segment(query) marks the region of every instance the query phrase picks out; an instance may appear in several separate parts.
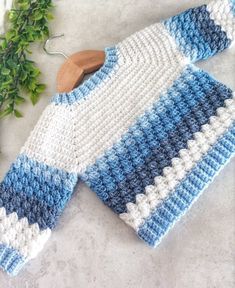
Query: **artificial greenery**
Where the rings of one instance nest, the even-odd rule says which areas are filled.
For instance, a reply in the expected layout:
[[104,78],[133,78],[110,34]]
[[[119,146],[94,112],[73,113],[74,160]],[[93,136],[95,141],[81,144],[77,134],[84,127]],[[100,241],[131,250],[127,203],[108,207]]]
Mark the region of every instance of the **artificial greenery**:
[[52,4],[52,0],[16,0],[13,5],[13,9],[10,10],[8,15],[10,28],[6,34],[0,37],[0,117],[12,114],[18,117],[22,117],[22,113],[18,110],[18,106],[24,102],[26,97],[30,98],[33,105],[38,101],[39,95],[46,89],[44,84],[39,83],[39,78],[40,72],[33,61],[28,59],[29,54],[31,54],[29,47],[31,43],[40,40],[42,40],[49,36],[48,23],[53,17],[51,13]]

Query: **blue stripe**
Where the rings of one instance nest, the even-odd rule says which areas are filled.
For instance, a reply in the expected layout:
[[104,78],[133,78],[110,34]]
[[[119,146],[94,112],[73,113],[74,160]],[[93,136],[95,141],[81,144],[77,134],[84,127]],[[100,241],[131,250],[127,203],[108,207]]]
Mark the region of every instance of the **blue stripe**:
[[20,191],[14,191],[13,189],[5,187],[4,183],[0,183],[0,207],[4,207],[6,211],[7,215],[11,213],[16,212],[19,219],[26,217],[28,220],[29,224],[33,224],[37,223],[42,231],[43,230],[48,228],[53,229],[56,225],[57,219],[61,214],[63,209],[59,209],[58,206],[54,206],[50,207],[46,203],[31,196],[28,196],[24,193]]
[[235,122],[233,125],[217,142],[204,158],[198,163],[186,177],[176,188],[154,211],[151,215],[139,229],[138,232],[139,237],[149,244],[151,246],[155,246],[160,242],[162,238],[174,224],[190,207],[208,185],[233,155],[235,151]]
[[119,214],[125,212],[126,208],[126,203],[135,201],[136,194],[143,193],[146,186],[154,183],[154,178],[162,173],[164,167],[169,166],[173,157],[177,157],[179,150],[186,147],[188,139],[191,139],[194,133],[200,130],[201,125],[207,123],[210,116],[214,115],[217,108],[223,105],[225,99],[232,97],[232,91],[214,80],[205,73],[201,71],[192,72],[187,69],[187,73],[183,74],[181,78],[175,82],[174,86],[155,104],[153,109],[145,113],[121,140],[92,166],[91,165],[81,177],[98,195],[112,210]]
[[[152,108],[145,112],[143,116],[139,117],[136,122],[128,131],[117,144],[114,144],[113,148],[106,152],[104,156],[98,159],[95,164],[87,168],[85,173],[81,176],[84,181],[89,181],[89,186],[94,189],[100,173],[102,177],[106,179],[110,178],[109,171],[111,166],[113,175],[120,182],[124,180],[127,174],[131,172],[137,167],[145,163],[145,159],[151,152],[149,148],[158,146],[159,140],[163,140],[166,138],[167,132],[174,130],[176,124],[180,122],[185,115],[190,111],[191,107],[197,105],[200,99],[205,97],[205,94],[215,86],[215,81],[207,74],[193,67],[189,66],[175,82],[173,86],[168,90],[166,94],[162,95],[159,100],[155,102]],[[195,85],[195,81],[199,81],[205,92],[199,93],[193,97],[192,96],[189,90],[192,89],[197,90],[200,85]],[[106,182],[110,183],[107,188],[109,193],[115,191],[116,187],[115,183],[110,179]],[[129,151],[126,147],[132,147],[139,144],[143,149],[134,151]],[[146,137],[150,145],[149,147],[143,146]],[[129,156],[130,153],[138,153],[138,155],[134,154]],[[154,135],[149,135],[149,130]],[[123,167],[122,172],[118,167]],[[170,116],[172,121],[168,122]],[[178,104],[179,109],[175,108]],[[164,120],[164,128],[162,123]],[[114,157],[118,154],[118,158]]]
[[59,93],[53,97],[52,102],[53,102],[59,105],[60,104],[66,104],[71,105],[75,102],[80,100],[88,96],[91,92],[93,90],[105,80],[113,70],[116,65],[118,61],[117,50],[116,52],[116,47],[105,48],[105,61],[104,65],[87,80],[76,88],[70,92],[66,93]]
[[31,159],[24,155],[20,155],[12,165],[0,186],[0,207],[5,207],[7,214],[14,212],[16,212],[19,218],[27,217],[30,224],[38,223],[40,229],[45,229],[49,227],[51,229],[55,227],[57,218],[58,218],[72,194],[78,178],[76,174],[57,169]]
[[24,265],[26,263],[26,259],[16,250],[4,244],[0,243],[0,268],[7,272],[9,274],[13,276],[15,276]]
[[[162,174],[163,168],[171,165],[171,159],[179,156],[179,151],[184,148],[187,148],[187,141],[193,138],[194,133],[200,130],[200,126],[208,122],[210,116],[214,115],[216,111],[216,108],[223,106],[223,97],[222,97],[214,102],[208,103],[205,101],[198,105],[197,109],[193,109],[175,128],[174,132],[170,133],[168,138],[160,142],[159,147],[155,147],[150,155],[146,158],[145,163],[132,172],[127,175],[126,179],[118,184],[118,187],[115,192],[109,194],[110,198],[105,201],[105,203],[118,213],[123,213],[126,209],[126,203],[131,202],[135,202],[136,195],[144,192],[146,186],[154,184],[154,178],[157,176]],[[121,195],[122,201],[117,202]],[[196,119],[192,118],[196,116]]]
[[222,31],[220,26],[216,25],[214,21],[210,18],[210,14],[207,10],[207,6],[204,5],[199,7],[190,9],[176,16],[170,18],[163,22],[166,28],[174,39],[182,52],[194,62],[198,60],[206,59],[211,56],[227,48],[231,44],[231,40],[227,38],[226,32]]
[[28,197],[34,197],[39,200],[41,200],[49,206],[58,206],[59,208],[63,208],[74,188],[76,184],[78,179],[77,174],[73,173],[69,173],[63,170],[57,169],[53,167],[49,166],[44,163],[35,161],[36,160],[31,159],[25,155],[21,154],[11,166],[9,170],[4,179],[3,183],[6,188],[10,188],[17,192],[21,192],[25,193]]

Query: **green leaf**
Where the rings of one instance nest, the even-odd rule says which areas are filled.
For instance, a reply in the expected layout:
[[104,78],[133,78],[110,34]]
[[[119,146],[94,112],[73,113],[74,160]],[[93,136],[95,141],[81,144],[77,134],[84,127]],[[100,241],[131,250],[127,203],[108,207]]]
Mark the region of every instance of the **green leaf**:
[[8,14],[9,20],[13,21],[16,20],[18,13],[15,11],[11,10],[11,12],[10,10]]
[[35,92],[33,92],[30,94],[30,98],[33,105],[34,105],[38,102],[39,98],[39,94]]
[[1,87],[5,87],[9,86],[9,83],[10,85],[13,81],[13,77],[12,79],[8,74],[7,76],[4,77],[6,77],[5,82],[4,80],[1,84]]
[[9,31],[5,34],[6,41],[7,40],[9,40],[15,36],[15,31],[11,30]]
[[29,88],[32,92],[33,91],[36,89],[36,82],[32,79],[29,84],[28,86],[28,90]]
[[19,105],[25,102],[25,99],[24,98],[20,96],[16,96],[15,99],[16,106],[17,105]]
[[14,110],[13,112],[16,117],[19,118],[23,117],[22,113],[15,109]]
[[43,18],[43,15],[40,11],[36,11],[32,17],[33,20],[37,21]]
[[9,75],[10,73],[10,69],[3,67],[1,71],[1,74],[4,75]]
[[6,42],[5,38],[1,44],[2,49],[8,48],[7,47],[7,40]]
[[11,58],[7,60],[7,65],[8,67],[13,69],[14,67],[14,70],[17,66],[17,64],[14,60],[14,59]]
[[25,0],[24,2],[20,3],[19,4],[20,9],[24,10],[28,10],[30,7],[30,3],[26,3],[29,1],[26,2]]
[[40,75],[40,71],[37,67],[33,66],[32,67],[32,74],[35,78],[36,77],[39,75]]
[[[9,114],[13,114],[17,117],[22,117],[21,113],[16,106],[20,105],[24,102],[26,97],[30,98],[34,106],[39,99],[40,94],[45,90],[45,85],[40,83],[39,80],[40,71],[35,65],[34,61],[28,59],[28,54],[31,53],[30,43],[44,39],[49,36],[48,21],[54,18],[51,12],[52,0],[14,0],[14,8],[9,11],[8,18],[10,28],[6,33],[0,37],[0,108],[1,106],[0,117],[6,116]],[[25,98],[20,94],[26,92]]]
[[46,85],[44,84],[38,84],[36,90],[36,92],[40,94],[40,93],[44,92],[45,88],[46,90]]
[[27,79],[28,75],[26,71],[24,70],[22,70],[20,76],[20,80],[23,82]]
[[1,112],[0,113],[0,118],[2,118],[12,113],[12,108],[8,108],[6,109]]
[[46,14],[46,18],[49,20],[53,20],[54,18],[53,14],[49,12]]

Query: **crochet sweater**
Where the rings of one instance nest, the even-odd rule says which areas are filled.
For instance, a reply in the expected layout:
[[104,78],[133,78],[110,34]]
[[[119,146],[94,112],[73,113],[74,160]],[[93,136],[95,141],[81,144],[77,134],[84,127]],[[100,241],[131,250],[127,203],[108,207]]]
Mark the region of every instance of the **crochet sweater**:
[[126,39],[112,48],[106,48],[106,63],[88,80],[71,92],[56,94],[42,115],[16,160],[11,166],[0,186],[0,267],[10,274],[15,275],[24,264],[42,249],[71,195],[78,180],[82,179],[98,196],[101,200],[135,230],[139,237],[151,246],[156,246],[169,229],[187,210],[208,184],[235,152],[235,97],[230,89],[193,65],[196,61],[207,58],[229,47],[235,38],[235,2],[230,0],[218,0],[199,7],[190,9],[165,21],[150,26]]

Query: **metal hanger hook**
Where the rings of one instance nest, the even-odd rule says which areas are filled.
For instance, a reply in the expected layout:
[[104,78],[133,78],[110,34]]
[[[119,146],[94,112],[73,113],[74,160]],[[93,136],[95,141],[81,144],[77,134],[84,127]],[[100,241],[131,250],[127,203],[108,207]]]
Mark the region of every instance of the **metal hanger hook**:
[[69,57],[65,54],[63,52],[57,51],[48,51],[47,46],[50,41],[56,38],[59,38],[64,36],[64,34],[59,34],[61,35],[55,35],[50,37],[44,42],[43,49],[48,55],[61,55],[65,58],[68,59]]

